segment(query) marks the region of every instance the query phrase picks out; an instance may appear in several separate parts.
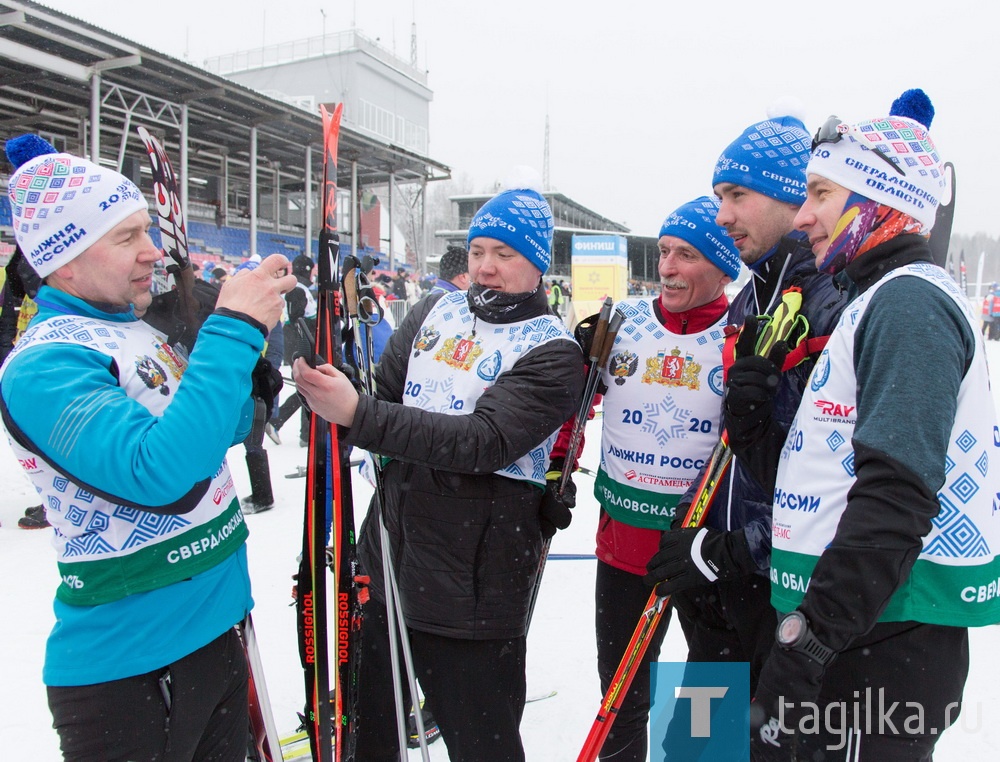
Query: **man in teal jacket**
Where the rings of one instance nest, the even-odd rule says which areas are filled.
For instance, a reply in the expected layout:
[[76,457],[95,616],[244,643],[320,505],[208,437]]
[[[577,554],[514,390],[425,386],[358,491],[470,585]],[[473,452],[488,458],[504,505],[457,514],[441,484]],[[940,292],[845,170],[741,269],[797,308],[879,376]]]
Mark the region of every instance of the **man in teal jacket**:
[[249,431],[251,374],[264,343],[265,327],[279,320],[283,293],[294,286],[293,276],[279,276],[287,261],[277,256],[226,282],[189,358],[175,351],[153,328],[137,320],[134,308],[148,308],[154,263],[162,256],[150,239],[147,202],[127,177],[70,154],[59,154],[33,135],[7,142],[7,153],[16,170],[8,183],[15,234],[24,254],[43,281],[36,300],[40,311],[0,371],[0,411],[16,455],[41,496],[53,528],[61,580],[54,604],[56,623],[47,642],[43,676],[65,759],[188,759],[243,760],[247,730],[246,661],[233,628],[252,607],[245,544],[247,533],[224,454]]

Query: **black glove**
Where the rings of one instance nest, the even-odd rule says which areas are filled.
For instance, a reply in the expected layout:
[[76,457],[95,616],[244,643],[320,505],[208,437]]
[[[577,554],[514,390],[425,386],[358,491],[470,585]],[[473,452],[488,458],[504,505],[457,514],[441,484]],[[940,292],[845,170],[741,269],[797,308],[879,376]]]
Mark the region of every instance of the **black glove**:
[[567,528],[573,519],[571,510],[576,504],[576,487],[571,478],[568,479],[563,494],[559,495],[559,488],[562,476],[563,464],[563,458],[555,458],[550,465],[550,469],[546,474],[546,485],[539,511],[539,521],[542,534],[545,540],[551,539],[558,530]]
[[[763,668],[750,709],[751,733],[751,750],[775,752],[779,750],[793,760],[797,729],[802,719],[813,714],[813,707],[817,702],[825,667],[802,651],[790,650],[774,644]],[[803,701],[809,705],[803,708]]]
[[730,435],[758,427],[771,417],[774,399],[781,377],[782,367],[788,351],[785,342],[775,342],[766,357],[754,354],[757,337],[758,318],[751,315],[746,320],[735,347],[736,359],[727,374],[725,405],[725,423]]
[[666,596],[678,591],[752,573],[756,569],[743,530],[724,532],[703,528],[685,528],[664,532],[660,542],[660,548],[647,565],[647,573],[643,580],[649,588],[655,587],[657,595]]
[[724,409],[724,421],[731,448],[768,495],[773,491],[778,461],[788,431],[773,418],[774,399],[780,383],[783,364],[788,351],[785,342],[776,342],[766,357],[753,354],[757,339],[757,318],[749,315],[736,345],[736,360],[728,371]]
[[275,401],[283,386],[283,380],[279,371],[264,357],[259,357],[252,373],[252,388],[251,395],[263,401],[265,405],[266,413],[265,420],[269,420],[272,414]]
[[582,349],[585,358],[589,358],[596,328],[599,318],[599,314],[593,314],[579,322],[574,329],[574,337]]
[[[574,337],[583,351],[585,371],[589,371],[589,366],[594,336],[599,318],[599,314],[594,314],[579,322],[574,329]],[[607,393],[608,387],[600,377],[596,389],[596,394],[603,395]]]

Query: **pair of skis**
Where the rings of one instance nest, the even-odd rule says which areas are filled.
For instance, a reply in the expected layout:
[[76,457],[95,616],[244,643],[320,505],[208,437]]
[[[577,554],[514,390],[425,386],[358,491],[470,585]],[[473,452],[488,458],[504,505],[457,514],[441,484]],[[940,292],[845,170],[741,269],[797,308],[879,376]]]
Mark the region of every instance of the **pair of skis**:
[[[338,427],[311,413],[310,422],[302,552],[296,586],[296,600],[300,658],[304,671],[306,694],[304,721],[313,761],[326,762],[354,759],[355,714],[362,606],[368,593],[358,567],[349,454]],[[332,113],[321,106],[324,139],[323,186],[323,223],[319,241],[317,317],[313,355],[340,366],[344,356],[342,337],[344,310],[338,278],[339,244],[336,215],[338,141],[343,104],[337,104]],[[331,669],[327,621],[329,608],[326,575],[327,564],[333,569],[335,581],[334,655],[336,663]],[[330,526],[330,547],[326,547],[328,522]]]

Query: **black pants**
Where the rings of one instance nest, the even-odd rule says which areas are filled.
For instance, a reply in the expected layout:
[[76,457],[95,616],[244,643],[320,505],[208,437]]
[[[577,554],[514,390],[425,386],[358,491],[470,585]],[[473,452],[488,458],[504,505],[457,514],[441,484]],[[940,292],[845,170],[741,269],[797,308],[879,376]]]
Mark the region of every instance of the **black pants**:
[[754,694],[761,670],[773,644],[778,619],[770,601],[770,583],[764,576],[751,575],[733,580],[686,590],[673,596],[672,600],[686,638],[689,650],[687,660],[693,662],[750,662],[750,694]]
[[275,429],[280,430],[285,423],[291,418],[296,411],[300,411],[300,430],[299,434],[300,440],[308,440],[309,434],[310,415],[302,405],[301,399],[297,394],[293,394],[280,404],[277,410],[277,414],[271,418]]
[[48,701],[65,762],[243,762],[246,756],[248,736],[247,662],[236,631],[232,629],[199,650],[165,667],[146,674],[93,685],[47,688]]
[[[525,702],[525,637],[491,640],[464,640],[428,634],[410,629],[409,634],[417,678],[440,728],[452,762],[523,762],[524,754],[518,729]],[[397,738],[395,707],[385,605],[373,598],[366,605],[363,625],[358,716],[357,759],[367,762],[397,762],[400,757]],[[405,707],[411,706],[404,673],[402,680]]]
[[820,723],[815,734],[807,724],[808,733],[797,732],[798,748],[777,750],[753,740],[752,759],[756,762],[784,762],[788,760],[813,760],[861,762],[930,762],[937,738],[958,717],[969,666],[968,629],[906,622],[876,625],[872,632],[838,655],[826,670],[818,703]]
[[[652,591],[644,585],[641,577],[611,566],[599,560],[597,564],[596,583],[596,624],[598,665],[602,694],[608,690]],[[600,759],[618,762],[643,762],[647,757],[648,718],[650,706],[650,664],[657,660],[670,618],[670,607],[664,614],[636,671],[635,676],[600,753]]]

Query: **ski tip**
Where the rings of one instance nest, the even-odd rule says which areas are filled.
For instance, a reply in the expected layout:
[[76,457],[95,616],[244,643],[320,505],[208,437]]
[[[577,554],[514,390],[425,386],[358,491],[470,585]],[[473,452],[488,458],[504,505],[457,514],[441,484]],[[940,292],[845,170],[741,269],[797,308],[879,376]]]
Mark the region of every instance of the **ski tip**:
[[533,703],[554,697],[559,693],[555,690],[550,691],[550,692],[528,697],[526,699],[526,703]]

